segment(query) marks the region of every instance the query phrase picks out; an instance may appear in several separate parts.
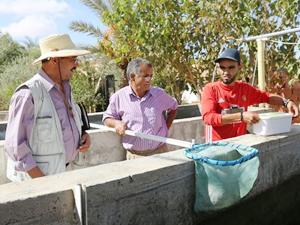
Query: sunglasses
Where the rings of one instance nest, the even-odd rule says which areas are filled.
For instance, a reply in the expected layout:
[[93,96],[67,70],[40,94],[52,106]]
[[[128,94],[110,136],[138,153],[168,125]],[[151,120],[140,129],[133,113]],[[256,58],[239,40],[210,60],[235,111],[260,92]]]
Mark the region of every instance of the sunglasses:
[[78,58],[76,57],[77,58],[72,57],[74,58],[70,57],[61,57],[62,59],[66,59],[74,64],[77,64],[78,62]]
[[145,80],[152,80],[153,79],[153,75],[143,74],[145,75],[137,75],[139,76]]

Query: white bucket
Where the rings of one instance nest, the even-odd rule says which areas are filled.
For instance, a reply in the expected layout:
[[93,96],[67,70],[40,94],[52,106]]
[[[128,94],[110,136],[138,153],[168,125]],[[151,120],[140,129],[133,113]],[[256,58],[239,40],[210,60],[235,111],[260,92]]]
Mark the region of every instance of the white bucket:
[[291,124],[292,119],[293,115],[287,113],[277,112],[272,112],[268,113],[265,113],[259,114],[260,120],[257,124],[253,124],[253,133],[261,135],[271,135],[283,133],[290,132]]

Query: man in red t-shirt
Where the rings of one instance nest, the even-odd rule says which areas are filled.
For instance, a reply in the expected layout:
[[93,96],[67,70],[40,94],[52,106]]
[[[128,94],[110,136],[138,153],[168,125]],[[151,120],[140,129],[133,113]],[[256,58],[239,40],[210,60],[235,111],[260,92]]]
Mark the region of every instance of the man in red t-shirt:
[[272,105],[284,105],[296,118],[299,114],[299,110],[296,104],[289,100],[277,95],[262,91],[244,82],[236,81],[237,74],[241,69],[239,51],[231,48],[224,51],[219,58],[214,61],[217,63],[217,71],[222,80],[205,85],[202,96],[202,115],[205,125],[205,141],[209,142],[221,140],[246,134],[246,128],[247,124],[254,124],[260,121],[257,113],[249,111],[247,111],[248,106],[260,103],[268,103]]

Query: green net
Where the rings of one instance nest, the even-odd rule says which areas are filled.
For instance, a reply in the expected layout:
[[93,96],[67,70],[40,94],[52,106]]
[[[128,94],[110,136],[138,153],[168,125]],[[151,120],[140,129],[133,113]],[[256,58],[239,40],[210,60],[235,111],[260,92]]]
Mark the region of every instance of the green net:
[[196,187],[196,196],[194,208],[196,212],[203,212],[214,211],[226,208],[232,205],[248,194],[257,178],[259,165],[258,150],[251,147],[221,142],[214,142],[201,145],[196,145],[191,148],[185,150],[184,152],[187,157],[194,159],[195,163]]

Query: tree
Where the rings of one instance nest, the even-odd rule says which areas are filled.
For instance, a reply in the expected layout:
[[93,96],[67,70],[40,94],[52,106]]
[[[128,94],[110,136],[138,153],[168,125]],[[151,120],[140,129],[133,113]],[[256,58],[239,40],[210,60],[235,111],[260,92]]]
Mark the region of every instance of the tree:
[[25,48],[13,40],[9,34],[8,33],[4,34],[3,35],[0,31],[0,73],[3,72],[4,66],[10,63],[15,59],[25,54],[26,54],[26,52]]
[[112,61],[105,57],[101,57],[100,59],[96,59],[90,56],[85,56],[87,57],[82,58],[80,62],[80,66],[75,72],[74,76],[71,80],[72,88],[74,96],[76,102],[83,102],[87,108],[88,112],[95,112],[95,109],[98,108],[102,111],[106,110],[108,100],[107,102],[106,96],[102,95],[99,90],[101,89],[99,85],[101,81],[105,80],[106,76],[112,73],[118,75],[120,74],[120,72]]
[[[149,59],[154,65],[155,78],[154,83],[164,88],[180,102],[181,91],[187,88],[186,83],[193,84],[193,89],[200,97],[203,86],[212,80],[215,67],[214,61],[223,47],[236,47],[242,52],[243,69],[239,80],[246,77],[250,78],[255,74],[254,67],[256,59],[256,42],[230,42],[238,38],[253,36],[298,27],[300,22],[299,8],[300,2],[293,0],[258,0],[248,1],[230,0],[226,1],[218,0],[211,1],[189,0],[182,1],[174,0],[141,0],[137,1],[131,0],[119,0],[109,1],[108,5],[103,1],[81,1],[99,14],[99,18],[110,28],[99,36],[99,44],[96,49],[115,61],[123,71],[124,76],[128,62],[137,56]],[[295,58],[294,46],[271,42],[266,42],[266,72],[270,71],[275,67],[287,67],[289,72],[299,76],[299,63]],[[274,39],[287,42],[297,42],[298,38],[295,34],[288,34]],[[88,32],[92,26],[82,23],[82,29],[76,29],[80,32]],[[90,34],[96,33],[92,28]]]
[[0,91],[1,89],[0,96],[0,110],[8,110],[9,106],[10,100],[16,88],[21,84],[30,78],[35,74],[36,74],[39,68],[36,66],[37,67],[28,66],[38,57],[28,56],[30,55],[21,56],[15,59],[4,67],[2,73],[0,73]]
[[[94,53],[92,59],[88,59],[92,62],[93,60],[100,61],[95,58],[100,58],[102,63],[98,64],[92,63],[94,68],[91,70],[96,70],[98,71],[104,68],[106,69],[102,73],[102,75],[97,77],[98,81],[103,80],[105,75],[113,74],[116,78],[116,84],[120,87],[124,86],[124,77],[126,80],[126,75],[123,71],[122,76],[119,70],[113,65],[114,59],[111,55],[107,54],[103,48],[104,47],[101,41],[107,39],[111,35],[109,27],[105,32],[102,32],[100,28],[92,24],[81,21],[72,21],[70,25],[70,29],[76,32],[86,33],[88,35],[93,36],[99,39],[99,44],[95,46],[93,45],[89,45],[81,44],[80,47],[91,51]],[[79,0],[86,6],[91,8],[92,11],[102,20],[103,16],[103,12],[109,11],[112,9],[114,2],[113,0],[104,1],[102,0]],[[105,102],[107,102],[107,99],[103,99],[98,92],[96,101],[97,102],[90,102],[94,107],[99,104],[105,109]],[[118,63],[119,68],[124,69],[124,64]],[[75,80],[76,79],[82,79],[83,77],[76,76]],[[91,99],[92,95],[90,93],[88,98],[92,101]],[[77,82],[73,81],[74,85]],[[97,83],[98,88],[100,83]],[[86,67],[87,71],[90,69]],[[95,91],[94,96],[97,91],[95,90]],[[127,67],[126,63],[125,67]],[[80,84],[78,87],[80,88]]]
[[11,38],[9,34],[0,35],[0,91],[0,110],[8,110],[9,105],[11,97],[15,90],[19,85],[27,80],[34,75],[37,71],[39,67],[33,67],[29,66],[40,54],[37,44],[33,44],[25,47],[16,42]]
[[[109,40],[113,37],[114,31],[114,27],[112,23],[108,23],[108,29],[103,33],[100,28],[92,24],[81,21],[73,21],[70,25],[70,29],[76,32],[86,33],[87,34],[95,37],[99,39],[99,43],[97,46],[89,45],[85,45],[83,44],[80,46],[95,53],[98,53],[101,58],[104,55],[111,59],[115,61],[117,66],[123,71],[121,78],[120,77],[121,82],[119,85],[120,88],[128,84],[126,74],[126,70],[128,63],[130,59],[129,55],[127,54],[120,56],[119,52],[113,52],[110,46],[111,41]],[[114,0],[102,1],[104,0],[80,0],[83,4],[90,8],[102,21],[103,19],[103,14],[108,11],[111,11],[115,2]]]
[[[166,85],[178,85],[174,80],[194,85],[194,89],[200,96],[202,87],[211,80],[214,69],[214,61],[223,45],[232,46],[240,49],[243,56],[244,74],[253,74],[256,52],[256,42],[238,43],[229,44],[225,38],[230,37],[238,38],[257,35],[291,28],[299,26],[299,2],[291,0],[287,1],[256,0],[252,1],[240,1],[236,0],[224,1],[219,0],[211,1],[196,1],[188,0],[184,1],[170,0],[157,1],[151,0],[132,1],[128,0],[116,0],[113,10],[106,11],[103,21],[107,24],[113,24],[115,30],[113,39],[108,46],[112,51],[120,56],[128,55],[133,56],[138,54],[154,62],[156,73],[160,73],[165,69],[169,71],[172,67],[172,79],[166,78],[170,82]],[[294,73],[298,74],[295,62],[293,47],[273,43],[266,43],[268,60],[266,66],[266,72],[272,67],[285,63],[293,66]],[[296,34],[291,34],[280,37],[281,41],[296,41]],[[205,77],[205,72],[210,75]]]

